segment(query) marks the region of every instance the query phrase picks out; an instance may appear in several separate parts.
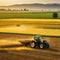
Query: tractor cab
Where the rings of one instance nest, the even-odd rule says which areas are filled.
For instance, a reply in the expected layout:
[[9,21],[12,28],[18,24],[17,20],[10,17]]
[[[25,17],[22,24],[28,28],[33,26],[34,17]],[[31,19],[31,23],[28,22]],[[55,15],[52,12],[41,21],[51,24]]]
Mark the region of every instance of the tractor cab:
[[41,36],[34,36],[34,39],[37,43],[38,41],[43,42],[43,37]]

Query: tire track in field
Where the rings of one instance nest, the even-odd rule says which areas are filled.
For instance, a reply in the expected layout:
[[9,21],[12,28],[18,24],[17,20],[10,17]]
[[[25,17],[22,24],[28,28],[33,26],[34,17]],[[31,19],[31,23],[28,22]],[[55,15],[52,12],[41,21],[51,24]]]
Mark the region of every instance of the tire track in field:
[[21,51],[8,51],[8,53],[19,55],[27,58],[27,57],[30,58],[36,59],[49,60],[54,60],[52,59],[56,60],[54,59],[59,60],[60,60],[60,54],[57,54],[57,52],[55,53],[49,52],[51,51],[47,52],[49,51],[45,52],[45,50],[39,51],[38,49],[34,49],[34,51],[30,50],[32,51],[27,50]]

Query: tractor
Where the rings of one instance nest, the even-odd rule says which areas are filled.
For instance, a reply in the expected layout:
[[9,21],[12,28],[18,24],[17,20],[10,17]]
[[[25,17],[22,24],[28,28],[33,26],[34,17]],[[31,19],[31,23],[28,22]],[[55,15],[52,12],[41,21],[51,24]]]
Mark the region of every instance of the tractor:
[[47,48],[49,48],[49,45],[47,41],[42,39],[44,38],[41,36],[34,36],[34,41],[33,39],[30,43],[30,47],[32,48],[36,48],[37,47],[42,49]]

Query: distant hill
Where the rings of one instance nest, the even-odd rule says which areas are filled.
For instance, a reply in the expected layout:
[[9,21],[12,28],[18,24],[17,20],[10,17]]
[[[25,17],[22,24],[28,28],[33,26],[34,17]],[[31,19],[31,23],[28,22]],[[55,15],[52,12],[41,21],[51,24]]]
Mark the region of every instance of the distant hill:
[[9,8],[14,9],[12,8],[17,9],[21,9],[26,8],[31,10],[35,10],[46,9],[55,9],[53,10],[58,9],[60,10],[60,4],[40,4],[36,3],[34,4],[18,4],[7,6],[0,6],[0,8]]

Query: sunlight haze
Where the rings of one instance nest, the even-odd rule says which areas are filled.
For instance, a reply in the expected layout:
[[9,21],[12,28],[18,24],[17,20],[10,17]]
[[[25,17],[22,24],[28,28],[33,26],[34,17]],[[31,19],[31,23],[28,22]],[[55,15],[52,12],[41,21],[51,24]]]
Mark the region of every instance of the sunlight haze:
[[0,6],[5,6],[17,4],[23,4],[36,3],[41,3],[45,4],[50,3],[60,3],[60,0],[0,0]]

